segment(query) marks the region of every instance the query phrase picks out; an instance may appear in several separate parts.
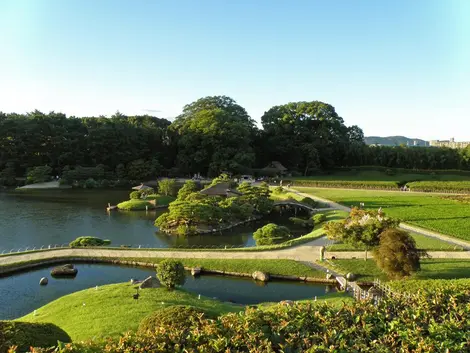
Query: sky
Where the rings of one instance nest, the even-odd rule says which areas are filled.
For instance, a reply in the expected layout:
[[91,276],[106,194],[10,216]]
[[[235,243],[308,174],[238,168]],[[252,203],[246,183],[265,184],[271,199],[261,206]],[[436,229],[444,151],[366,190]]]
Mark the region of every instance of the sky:
[[258,122],[265,111],[274,106],[291,102],[319,100],[333,105],[346,124],[361,126],[366,136],[404,135],[413,138],[470,140],[470,0],[291,0],[121,0],[0,0],[0,111],[23,113],[37,109],[44,112],[54,111],[77,116],[111,115],[118,110],[125,114],[148,114],[171,119],[180,113],[184,105],[208,95],[224,95],[232,97]]

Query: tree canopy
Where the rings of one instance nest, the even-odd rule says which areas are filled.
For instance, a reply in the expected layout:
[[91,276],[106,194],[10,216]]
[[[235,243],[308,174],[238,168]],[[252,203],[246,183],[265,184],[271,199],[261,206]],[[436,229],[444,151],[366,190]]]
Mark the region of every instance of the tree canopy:
[[111,116],[77,117],[55,112],[44,113],[37,110],[26,114],[0,113],[0,185],[16,185],[16,178],[23,177],[35,167],[51,167],[51,176],[60,175],[66,183],[79,183],[92,178],[96,180],[114,180],[123,185],[154,179],[161,176],[172,177],[198,174],[216,176],[223,172],[235,174],[251,174],[262,169],[273,161],[278,161],[291,172],[305,175],[337,167],[360,166],[380,166],[390,168],[423,169],[470,169],[470,147],[463,150],[431,147],[381,146],[368,146],[364,144],[362,130],[356,126],[347,126],[332,105],[320,101],[294,102],[272,107],[265,112],[261,118],[262,129],[258,129],[254,121],[242,106],[228,96],[209,96],[197,100],[185,106],[182,112],[172,123],[165,119],[147,115],[128,116],[118,112]]

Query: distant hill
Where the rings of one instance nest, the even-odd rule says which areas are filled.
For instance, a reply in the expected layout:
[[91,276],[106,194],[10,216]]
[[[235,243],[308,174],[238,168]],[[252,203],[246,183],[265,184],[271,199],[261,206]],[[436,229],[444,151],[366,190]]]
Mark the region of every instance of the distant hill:
[[373,144],[388,146],[398,146],[402,144],[412,146],[416,145],[419,146],[428,146],[429,144],[427,141],[419,139],[413,138],[409,138],[402,136],[392,136],[386,137],[370,136],[364,138],[366,144],[370,145]]

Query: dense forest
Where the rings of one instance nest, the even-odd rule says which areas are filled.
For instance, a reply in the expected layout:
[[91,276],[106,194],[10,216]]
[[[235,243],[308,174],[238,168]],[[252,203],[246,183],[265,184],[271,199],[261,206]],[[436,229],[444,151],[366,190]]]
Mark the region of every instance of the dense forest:
[[17,177],[23,177],[35,167],[44,166],[51,175],[68,176],[73,179],[93,178],[115,180],[119,179],[142,180],[159,176],[187,176],[195,174],[214,176],[224,171],[240,174],[257,174],[272,161],[278,161],[295,175],[309,175],[339,167],[356,166],[376,166],[415,169],[470,169],[470,149],[456,150],[442,148],[370,146],[365,145],[363,131],[358,126],[347,126],[331,105],[317,101],[290,103],[270,108],[261,118],[261,129],[257,126],[246,110],[229,97],[214,96],[202,98],[185,106],[181,114],[173,122],[153,116],[128,116],[118,113],[110,117],[67,117],[61,113],[51,112],[47,114],[37,111],[26,114],[0,113],[0,182],[5,185],[14,184]]

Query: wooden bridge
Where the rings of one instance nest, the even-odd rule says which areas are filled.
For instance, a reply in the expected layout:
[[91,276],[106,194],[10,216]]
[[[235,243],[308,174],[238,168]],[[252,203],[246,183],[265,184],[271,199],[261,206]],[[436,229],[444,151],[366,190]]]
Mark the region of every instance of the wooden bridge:
[[318,209],[306,204],[299,202],[295,200],[283,200],[285,201],[280,201],[274,202],[273,206],[275,207],[278,206],[288,206],[306,209],[307,210],[311,212],[317,211]]

